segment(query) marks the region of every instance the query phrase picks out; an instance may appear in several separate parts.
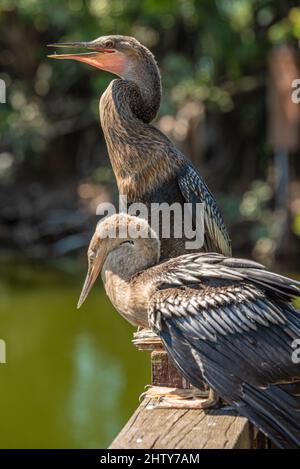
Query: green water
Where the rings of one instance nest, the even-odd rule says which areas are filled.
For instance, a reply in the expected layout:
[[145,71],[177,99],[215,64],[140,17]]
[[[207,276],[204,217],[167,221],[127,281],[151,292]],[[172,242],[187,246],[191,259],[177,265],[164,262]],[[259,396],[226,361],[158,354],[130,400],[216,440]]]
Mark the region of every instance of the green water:
[[138,404],[138,397],[149,380],[150,370],[148,353],[135,350],[131,343],[133,328],[118,315],[110,304],[99,282],[83,307],[78,311],[76,305],[83,278],[83,272],[78,275],[67,275],[37,267],[21,266],[6,269],[2,265],[0,281],[0,338],[6,342],[6,364],[0,364],[0,448],[89,448],[106,447],[122,427]]

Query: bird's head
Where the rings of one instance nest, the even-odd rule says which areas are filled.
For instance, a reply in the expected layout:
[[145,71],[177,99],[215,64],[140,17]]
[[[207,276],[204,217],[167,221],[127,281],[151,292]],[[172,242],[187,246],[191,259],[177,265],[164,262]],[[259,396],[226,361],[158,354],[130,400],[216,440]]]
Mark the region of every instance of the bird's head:
[[152,68],[157,69],[154,57],[149,50],[133,37],[117,35],[110,35],[101,37],[89,42],[73,42],[49,44],[48,47],[63,48],[79,48],[88,49],[89,52],[64,54],[53,54],[48,56],[49,58],[60,59],[67,59],[74,60],[86,63],[92,66],[112,73],[126,79],[134,79],[141,66],[147,64],[152,66]]
[[106,265],[108,269],[117,269],[119,274],[128,277],[141,270],[157,263],[160,255],[160,243],[156,233],[151,228],[146,220],[123,213],[113,215],[102,220],[98,224],[89,246],[88,251],[88,270],[78,303],[78,309],[85,300],[97,278]]

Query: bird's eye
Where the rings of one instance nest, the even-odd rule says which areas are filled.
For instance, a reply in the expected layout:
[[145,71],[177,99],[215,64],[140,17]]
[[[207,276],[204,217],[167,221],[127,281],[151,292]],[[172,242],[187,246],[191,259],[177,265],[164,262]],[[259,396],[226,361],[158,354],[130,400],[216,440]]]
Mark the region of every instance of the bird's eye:
[[104,47],[108,49],[112,49],[114,46],[114,44],[112,40],[106,40],[104,43]]
[[132,240],[126,240],[122,242],[119,244],[121,245],[127,244],[134,245],[134,241]]

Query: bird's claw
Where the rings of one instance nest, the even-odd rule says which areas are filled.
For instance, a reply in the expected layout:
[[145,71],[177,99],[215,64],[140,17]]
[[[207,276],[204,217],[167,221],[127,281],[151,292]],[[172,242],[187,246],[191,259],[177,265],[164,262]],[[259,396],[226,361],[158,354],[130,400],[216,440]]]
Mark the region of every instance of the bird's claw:
[[201,409],[213,407],[219,402],[219,399],[215,392],[211,389],[206,392],[200,391],[197,389],[186,389],[147,385],[145,388],[148,389],[140,395],[140,401],[145,398],[152,399],[147,407],[148,408],[180,408]]

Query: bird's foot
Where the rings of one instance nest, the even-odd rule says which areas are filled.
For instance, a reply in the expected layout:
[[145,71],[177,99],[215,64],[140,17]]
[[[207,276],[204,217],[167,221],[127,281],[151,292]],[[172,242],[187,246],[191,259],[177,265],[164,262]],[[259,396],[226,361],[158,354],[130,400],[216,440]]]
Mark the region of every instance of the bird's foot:
[[203,409],[213,407],[219,402],[219,398],[215,392],[211,389],[208,391],[201,391],[197,389],[187,389],[156,386],[149,386],[147,390],[140,397],[140,399],[147,398],[151,399],[150,403],[147,406],[148,409],[153,408],[166,408],[189,409]]
[[179,388],[163,386],[156,386],[148,385],[144,388],[148,389],[140,395],[140,400],[146,398],[155,399],[160,400],[165,398],[188,399],[196,398],[200,397],[207,398],[209,394],[209,391],[202,391],[196,388],[188,389]]

